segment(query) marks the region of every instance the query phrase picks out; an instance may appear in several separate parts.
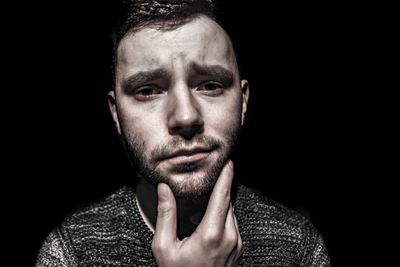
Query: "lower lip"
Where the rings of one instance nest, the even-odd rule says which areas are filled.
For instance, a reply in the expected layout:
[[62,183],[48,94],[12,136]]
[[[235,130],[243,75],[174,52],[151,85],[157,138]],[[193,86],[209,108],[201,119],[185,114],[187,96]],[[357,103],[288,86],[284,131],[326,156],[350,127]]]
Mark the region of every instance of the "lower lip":
[[188,164],[196,162],[204,159],[208,157],[210,153],[211,152],[201,152],[203,153],[198,153],[191,155],[186,155],[178,156],[167,159],[167,161],[171,163],[172,164],[178,165],[181,164]]

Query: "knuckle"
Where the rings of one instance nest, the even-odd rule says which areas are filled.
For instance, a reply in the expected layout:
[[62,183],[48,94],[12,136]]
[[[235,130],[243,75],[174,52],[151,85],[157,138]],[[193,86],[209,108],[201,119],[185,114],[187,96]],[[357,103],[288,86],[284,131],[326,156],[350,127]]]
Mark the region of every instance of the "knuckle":
[[236,233],[234,234],[230,234],[230,235],[226,237],[226,246],[231,250],[235,250],[233,249],[237,248],[238,244],[238,240],[239,240],[237,235]]
[[171,213],[173,209],[172,205],[169,203],[163,203],[159,204],[157,209],[159,217],[160,216],[169,216]]
[[244,247],[244,245],[242,240],[240,236],[239,235],[238,246],[237,248],[240,252]]
[[229,243],[236,245],[238,244],[238,239],[239,239],[237,234],[236,233],[229,236],[231,237],[228,239]]
[[238,245],[237,249],[236,249],[239,256],[243,254],[245,249],[245,246],[242,240],[240,239],[238,243]]
[[218,206],[216,209],[216,212],[217,216],[222,217],[225,215],[226,211],[225,207],[221,205],[222,206]]
[[152,245],[151,243],[151,248],[153,252],[157,253],[161,250],[159,244],[155,241],[153,239]]
[[162,242],[156,241],[158,240],[153,240],[152,244],[151,245],[151,246],[153,253],[158,254],[163,254],[166,250],[167,252],[168,247],[169,246],[167,246]]
[[230,188],[223,188],[221,193],[223,197],[224,201],[229,202],[230,202],[231,196],[231,192]]
[[202,237],[205,244],[210,245],[215,245],[219,244],[222,238],[222,234],[215,230],[210,230],[208,231],[202,236],[204,237]]

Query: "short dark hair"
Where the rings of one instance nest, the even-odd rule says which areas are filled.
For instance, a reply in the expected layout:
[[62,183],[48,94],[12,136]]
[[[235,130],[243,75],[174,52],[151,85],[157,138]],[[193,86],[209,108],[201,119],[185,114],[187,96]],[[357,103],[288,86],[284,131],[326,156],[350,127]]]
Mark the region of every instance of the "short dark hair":
[[215,8],[213,0],[122,0],[118,9],[118,17],[113,30],[113,39],[112,72],[113,86],[115,89],[115,69],[117,65],[117,50],[120,42],[127,33],[133,33],[149,25],[155,26],[163,30],[173,30],[191,20],[199,15],[205,15],[216,21],[217,21]]

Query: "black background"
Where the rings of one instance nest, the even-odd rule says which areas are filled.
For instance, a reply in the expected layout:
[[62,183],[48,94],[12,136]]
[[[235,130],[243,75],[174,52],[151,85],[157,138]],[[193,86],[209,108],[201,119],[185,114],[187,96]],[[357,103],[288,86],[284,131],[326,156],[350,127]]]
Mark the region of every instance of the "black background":
[[[363,48],[356,40],[363,28],[347,7],[332,4],[306,5],[256,3],[236,4],[232,2],[219,4],[223,15],[223,23],[234,40],[242,71],[242,76],[250,81],[250,106],[235,165],[241,182],[292,208],[307,214],[324,237],[334,265],[339,266],[347,262],[345,246],[358,245],[351,231],[358,227],[354,219],[361,212],[363,187],[368,184],[364,177],[375,170],[366,160],[371,146],[364,146],[368,141],[364,124],[369,115],[364,106],[357,80]],[[3,27],[4,58],[10,73],[3,73],[8,82],[3,91],[4,126],[6,154],[11,163],[5,162],[11,172],[4,172],[4,179],[11,184],[2,188],[6,208],[5,213],[16,230],[11,232],[13,240],[8,247],[21,256],[16,260],[32,264],[45,237],[71,211],[103,197],[123,185],[133,183],[133,174],[116,137],[106,101],[106,92],[110,87],[110,37],[113,8],[112,1],[63,1],[31,3],[2,3]]]

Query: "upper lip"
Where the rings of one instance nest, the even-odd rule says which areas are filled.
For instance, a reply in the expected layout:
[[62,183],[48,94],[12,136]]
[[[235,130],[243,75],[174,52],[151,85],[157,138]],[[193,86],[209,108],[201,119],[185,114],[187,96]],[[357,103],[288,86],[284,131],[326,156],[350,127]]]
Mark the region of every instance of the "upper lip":
[[204,147],[198,146],[191,148],[183,148],[175,151],[167,156],[166,159],[167,159],[179,156],[188,156],[193,155],[199,153],[207,153],[211,151],[213,149],[211,148]]

